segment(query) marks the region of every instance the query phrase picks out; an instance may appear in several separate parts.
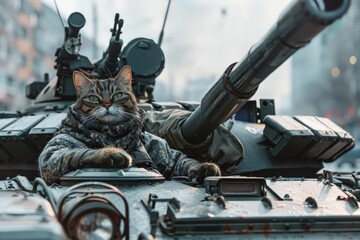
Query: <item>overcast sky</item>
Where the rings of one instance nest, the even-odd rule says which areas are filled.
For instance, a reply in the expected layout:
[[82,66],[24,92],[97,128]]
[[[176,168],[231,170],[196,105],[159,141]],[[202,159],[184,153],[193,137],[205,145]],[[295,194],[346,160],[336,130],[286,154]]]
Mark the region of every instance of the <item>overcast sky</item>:
[[[171,80],[177,89],[183,89],[187,78],[203,78],[210,77],[218,79],[229,64],[241,60],[247,53],[252,45],[259,41],[276,21],[281,12],[291,2],[287,0],[275,1],[263,0],[172,0],[167,22],[165,28],[165,33],[162,45],[166,60],[164,70],[157,80],[164,83]],[[57,0],[60,12],[66,18],[73,12],[78,11],[85,15],[87,22],[81,32],[91,37],[94,35],[93,18],[93,4],[98,14],[98,43],[105,49],[108,43],[115,13],[119,13],[124,22],[122,38],[125,45],[131,40],[138,37],[152,38],[157,43],[168,1],[163,0]],[[288,60],[262,83],[257,93],[252,99],[267,98],[275,99],[277,113],[284,113],[290,106],[290,80],[291,76],[290,61]],[[55,6],[53,0],[42,0],[51,7]]]

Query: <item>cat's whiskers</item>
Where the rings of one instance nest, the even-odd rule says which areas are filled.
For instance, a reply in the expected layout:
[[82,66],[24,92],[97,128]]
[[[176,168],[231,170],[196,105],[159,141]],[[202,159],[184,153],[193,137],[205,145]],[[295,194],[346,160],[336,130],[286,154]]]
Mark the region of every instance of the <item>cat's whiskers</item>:
[[130,120],[133,119],[139,122],[139,123],[143,128],[144,124],[144,120],[138,115],[133,113],[123,111],[125,112],[121,113],[123,114],[123,117],[125,117]]

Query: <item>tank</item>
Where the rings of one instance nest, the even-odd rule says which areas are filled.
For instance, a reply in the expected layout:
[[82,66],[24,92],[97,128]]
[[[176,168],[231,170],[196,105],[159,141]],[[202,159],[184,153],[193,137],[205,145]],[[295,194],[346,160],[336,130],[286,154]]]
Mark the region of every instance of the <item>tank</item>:
[[[275,239],[356,239],[360,231],[359,188],[359,175],[354,172],[334,172],[323,168],[323,162],[332,162],[355,145],[354,137],[329,119],[318,116],[301,116],[275,115],[274,100],[260,99],[260,107],[250,100],[261,83],[295,52],[305,46],[320,32],[346,13],[350,5],[350,0],[315,1],[311,0],[299,0],[291,3],[261,40],[249,50],[248,54],[238,62],[230,65],[198,104],[186,100],[174,103],[156,102],[153,93],[155,80],[165,66],[165,56],[161,49],[161,40],[157,43],[147,38],[136,38],[124,46],[121,36],[124,20],[115,15],[108,48],[104,52],[103,57],[95,62],[80,54],[81,38],[80,31],[87,21],[80,12],[71,13],[64,31],[64,42],[56,51],[55,67],[58,75],[50,81],[38,81],[27,86],[26,93],[35,102],[22,111],[14,112],[0,112],[0,239]],[[171,146],[195,157],[207,151],[213,152],[222,167],[232,160],[238,164],[218,177],[207,177],[203,184],[184,176],[167,180],[160,174],[143,168],[133,167],[125,169],[80,169],[63,175],[60,184],[47,185],[39,176],[37,158],[46,144],[59,129],[69,106],[76,101],[76,93],[72,81],[73,70],[94,72],[103,77],[113,76],[125,65],[130,65],[133,72],[133,90],[139,101],[139,107],[150,113],[164,115],[177,111],[185,113],[181,119],[165,129],[146,129],[167,140]]]

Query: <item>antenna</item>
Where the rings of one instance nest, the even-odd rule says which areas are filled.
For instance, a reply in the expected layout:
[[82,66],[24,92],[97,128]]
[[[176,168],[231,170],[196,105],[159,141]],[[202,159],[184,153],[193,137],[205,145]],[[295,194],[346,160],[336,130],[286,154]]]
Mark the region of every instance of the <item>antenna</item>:
[[97,44],[98,30],[98,26],[97,22],[98,18],[98,13],[97,8],[94,1],[92,1],[92,5],[93,25],[93,48],[92,46],[93,54],[93,59],[95,59],[97,55],[98,49]]
[[114,25],[112,29],[110,30],[112,34],[112,36],[115,36],[117,30],[116,29],[119,19],[119,15],[120,17],[119,13],[116,13],[114,21]]
[[164,31],[164,29],[166,22],[169,10],[170,4],[171,4],[171,0],[168,0],[168,4],[167,9],[165,15],[165,17],[163,23],[162,29],[160,33],[158,43],[159,47],[160,47],[162,42]]
[[62,18],[60,14],[58,6],[56,0],[54,0],[54,2],[58,16],[59,16],[61,23],[64,29],[65,29],[65,26]]

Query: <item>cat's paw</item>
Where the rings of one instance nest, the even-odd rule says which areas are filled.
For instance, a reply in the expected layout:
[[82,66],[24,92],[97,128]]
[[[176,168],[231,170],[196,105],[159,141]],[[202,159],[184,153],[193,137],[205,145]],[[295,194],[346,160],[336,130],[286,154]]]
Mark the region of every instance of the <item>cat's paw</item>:
[[107,166],[105,167],[111,167],[126,168],[130,166],[132,162],[132,157],[124,150],[120,148],[111,147],[107,147],[107,148],[100,149],[101,153],[100,152],[101,157],[100,157],[102,165],[103,164]]
[[221,176],[221,171],[219,167],[216,164],[212,163],[201,163],[190,167],[188,174],[188,176],[191,178],[195,178],[196,176],[196,180],[201,184],[203,184],[205,177],[212,176]]

